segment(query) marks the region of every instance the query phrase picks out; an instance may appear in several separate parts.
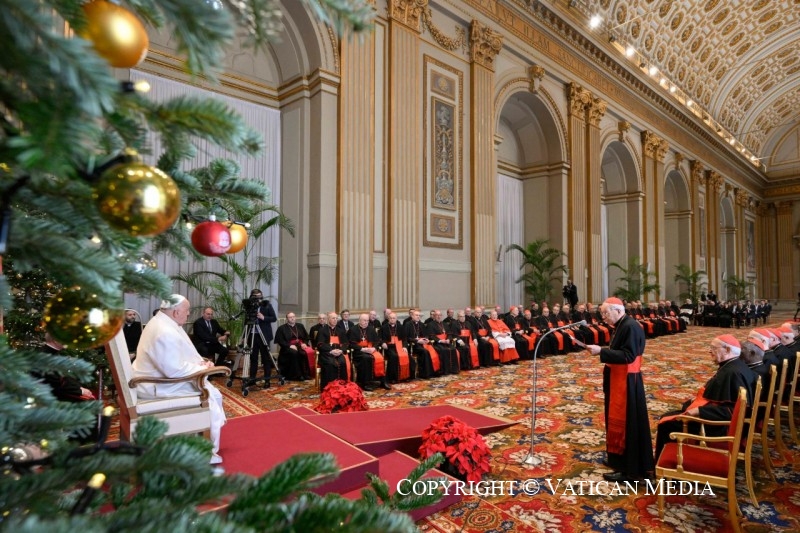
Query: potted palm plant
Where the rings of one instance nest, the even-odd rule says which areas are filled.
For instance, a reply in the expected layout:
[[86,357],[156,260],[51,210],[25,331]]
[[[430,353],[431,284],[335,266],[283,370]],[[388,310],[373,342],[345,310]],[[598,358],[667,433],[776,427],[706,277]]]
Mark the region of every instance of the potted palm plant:
[[641,300],[643,296],[652,293],[657,294],[660,289],[660,285],[651,281],[654,277],[657,282],[657,275],[649,270],[649,266],[642,264],[638,256],[634,256],[629,259],[627,268],[615,262],[609,263],[609,268],[614,267],[620,270],[623,274],[616,280],[622,284],[614,290],[613,294],[629,302]]
[[528,269],[515,281],[524,283],[525,291],[534,300],[539,302],[548,300],[554,283],[559,281],[563,274],[567,272],[566,266],[560,263],[565,254],[559,250],[548,246],[549,239],[539,239],[529,243],[524,247],[514,244],[508,246],[505,252],[518,251],[524,256],[520,269]]

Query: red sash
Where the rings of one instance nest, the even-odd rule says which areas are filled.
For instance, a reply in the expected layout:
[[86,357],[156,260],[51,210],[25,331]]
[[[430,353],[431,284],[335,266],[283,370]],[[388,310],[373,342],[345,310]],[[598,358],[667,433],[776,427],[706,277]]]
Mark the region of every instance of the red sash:
[[392,335],[390,342],[394,345],[398,355],[399,361],[399,365],[398,380],[404,380],[410,378],[410,363],[408,354],[407,354],[397,336]]
[[[348,382],[352,380],[352,372],[350,359],[347,355],[343,349],[342,356],[345,363],[347,378]],[[339,339],[337,335],[332,335],[329,340],[329,344],[333,345],[335,344],[339,344]]]
[[434,347],[430,343],[423,345],[429,354],[431,359],[433,371],[438,372],[441,367],[439,356]]
[[696,397],[683,413],[680,413],[675,415],[665,416],[660,419],[658,424],[676,419],[679,416],[696,407],[698,408],[708,404],[709,403],[713,403],[709,400],[704,398],[703,395],[706,387],[701,387],[696,396]]
[[[377,350],[371,354],[373,357],[373,367],[374,377],[385,377],[385,361],[383,355]],[[371,343],[365,339],[363,339],[356,344],[362,348],[368,347],[372,347]]]
[[642,360],[642,356],[638,354],[634,362],[626,365],[618,364],[606,364],[610,371],[610,379],[607,432],[606,438],[608,453],[624,454],[625,449],[625,439],[627,404],[627,374],[640,372]]
[[489,333],[487,329],[480,329],[478,332],[481,337],[489,336],[489,339],[488,341],[492,348],[492,358],[495,362],[500,360],[500,355],[499,344],[494,338],[490,337]]
[[472,368],[479,368],[479,361],[477,347],[472,341],[471,330],[467,329],[463,329],[459,332],[461,337],[466,337],[467,341],[466,342],[468,347],[469,347],[471,363]]

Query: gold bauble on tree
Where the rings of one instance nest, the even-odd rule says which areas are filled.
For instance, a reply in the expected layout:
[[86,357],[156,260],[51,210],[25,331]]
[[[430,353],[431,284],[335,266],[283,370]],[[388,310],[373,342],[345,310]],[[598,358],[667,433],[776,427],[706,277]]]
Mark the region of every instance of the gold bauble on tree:
[[239,252],[246,246],[248,239],[247,229],[243,225],[235,223],[231,221],[227,221],[222,223],[229,229],[230,233],[231,246],[226,253],[229,255]]
[[108,61],[113,67],[122,68],[131,68],[142,62],[147,54],[149,39],[146,31],[140,20],[132,13],[123,7],[104,0],[96,0],[82,5],[88,21],[87,26],[80,31],[79,35],[85,39],[91,41],[97,53]]
[[45,307],[43,315],[43,325],[53,338],[68,348],[77,349],[87,349],[103,345],[113,338],[121,328],[124,320],[124,311],[120,309],[107,309],[96,295],[85,293],[78,288],[71,288],[59,292],[49,300]]
[[142,163],[137,157],[129,154],[125,162],[116,165],[103,172],[95,187],[94,194],[100,214],[108,224],[133,236],[152,236],[162,233],[174,223],[180,213],[181,206],[179,189],[173,180],[159,169]]

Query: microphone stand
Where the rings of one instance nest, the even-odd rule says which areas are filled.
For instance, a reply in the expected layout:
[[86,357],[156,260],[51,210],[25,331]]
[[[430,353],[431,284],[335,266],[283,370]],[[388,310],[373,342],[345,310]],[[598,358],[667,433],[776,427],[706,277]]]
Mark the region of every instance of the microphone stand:
[[537,357],[538,351],[545,337],[551,333],[576,326],[578,327],[587,325],[587,321],[583,320],[579,322],[549,329],[539,340],[535,348],[533,358],[533,368],[532,385],[533,387],[531,401],[532,419],[531,423],[530,448],[527,456],[523,459],[522,464],[537,466],[542,464],[543,460],[534,454],[534,437],[536,417],[536,400],[537,392],[536,388],[537,380]]

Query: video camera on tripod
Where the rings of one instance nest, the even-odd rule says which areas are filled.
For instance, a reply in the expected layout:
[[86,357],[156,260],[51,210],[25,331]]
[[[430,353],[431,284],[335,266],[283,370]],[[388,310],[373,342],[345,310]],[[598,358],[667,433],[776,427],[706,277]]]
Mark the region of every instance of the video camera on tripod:
[[249,298],[242,301],[242,311],[244,315],[246,325],[252,325],[257,323],[259,310],[261,307],[267,300],[263,299],[260,295],[251,295]]

